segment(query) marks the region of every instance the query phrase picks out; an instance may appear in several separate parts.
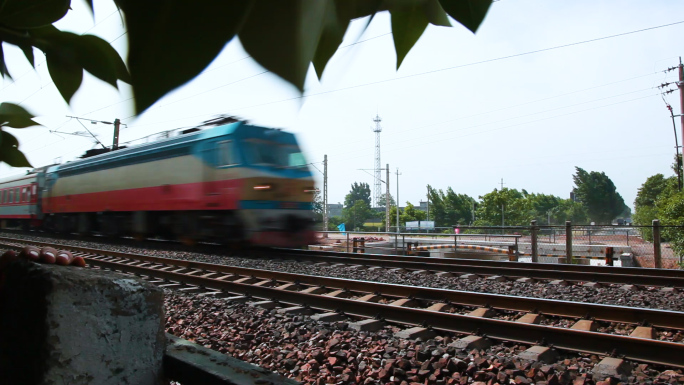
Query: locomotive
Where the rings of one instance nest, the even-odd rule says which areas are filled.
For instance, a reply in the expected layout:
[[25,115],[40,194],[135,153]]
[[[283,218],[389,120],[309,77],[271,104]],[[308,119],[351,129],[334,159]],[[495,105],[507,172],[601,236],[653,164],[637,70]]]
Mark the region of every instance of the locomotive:
[[246,243],[257,246],[300,247],[315,242],[312,203],[315,190],[313,177],[294,135],[281,130],[256,126],[239,121],[210,128],[185,130],[181,135],[150,143],[118,149],[79,160],[32,170],[26,175],[0,180],[0,227],[16,226],[66,233],[97,234],[113,237],[130,236],[141,239],[152,237],[173,237],[187,243],[202,241],[226,243]]

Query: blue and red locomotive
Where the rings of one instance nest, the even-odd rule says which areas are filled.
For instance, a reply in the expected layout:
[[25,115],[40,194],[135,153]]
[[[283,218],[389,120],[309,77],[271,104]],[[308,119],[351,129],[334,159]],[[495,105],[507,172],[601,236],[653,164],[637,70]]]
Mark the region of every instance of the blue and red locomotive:
[[249,125],[243,122],[236,122],[207,129],[198,130],[160,141],[117,150],[75,161],[34,170],[25,176],[0,180],[0,225],[4,227],[20,225],[25,228],[41,228],[58,232],[88,234],[95,233],[111,236],[129,235],[139,238],[158,236],[174,237],[190,242],[201,240],[221,242],[244,241],[254,245],[288,247],[298,247],[314,242],[312,200],[315,189],[312,175],[294,135],[280,130]]

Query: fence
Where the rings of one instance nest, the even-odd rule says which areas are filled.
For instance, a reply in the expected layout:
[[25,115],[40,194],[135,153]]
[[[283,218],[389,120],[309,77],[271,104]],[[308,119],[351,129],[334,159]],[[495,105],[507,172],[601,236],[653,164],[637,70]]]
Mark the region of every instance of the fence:
[[650,226],[573,225],[569,221],[563,226],[538,226],[534,220],[529,226],[484,227],[458,226],[458,233],[445,234],[437,233],[337,232],[324,232],[326,237],[337,241],[337,249],[349,252],[365,252],[372,249],[374,253],[414,254],[425,255],[431,252],[444,252],[439,249],[450,249],[455,253],[478,252],[482,255],[492,256],[497,255],[502,259],[512,259],[527,262],[602,264],[611,264],[615,261],[623,266],[628,266],[633,262],[636,266],[663,268],[676,268],[682,265],[682,253],[675,253],[677,239],[684,239],[684,226],[661,226],[657,220]]

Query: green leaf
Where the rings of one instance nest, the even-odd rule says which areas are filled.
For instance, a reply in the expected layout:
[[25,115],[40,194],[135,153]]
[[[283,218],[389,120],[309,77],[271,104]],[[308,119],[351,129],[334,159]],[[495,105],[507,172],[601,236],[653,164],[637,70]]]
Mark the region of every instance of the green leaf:
[[98,37],[91,35],[78,35],[73,33],[60,31],[52,26],[32,30],[30,32],[33,37],[39,38],[41,42],[39,48],[49,55],[60,57],[62,62],[71,64],[82,68],[98,78],[117,88],[117,80],[130,82],[130,77],[123,61],[117,52],[109,43]]
[[425,2],[424,9],[425,13],[428,18],[429,22],[434,25],[440,26],[451,27],[451,24],[446,13],[440,4],[438,0],[429,0]]
[[275,0],[259,0],[255,4],[239,34],[240,41],[247,52],[258,62],[263,66],[286,80],[302,91],[310,63],[314,58],[323,30],[323,26],[330,0],[293,0],[289,1]]
[[106,41],[98,37],[91,35],[73,35],[73,42],[77,56],[77,61],[86,71],[117,88],[117,80],[121,80],[130,84],[131,80],[125,64],[115,49]]
[[312,61],[319,79],[320,79],[328,62],[337,50],[343,39],[349,24],[351,20],[362,17],[369,16],[373,17],[377,12],[381,10],[382,0],[333,0],[335,7],[333,8],[329,6],[326,10],[324,24],[318,45]]
[[348,27],[350,20],[344,18],[338,10],[340,2],[335,2],[336,7],[329,6],[326,11],[324,25],[313,60],[314,67],[320,81],[324,70],[328,62],[337,50],[342,41]]
[[453,18],[470,30],[475,33],[484,19],[493,0],[440,0],[441,5],[446,12]]
[[5,76],[9,78],[9,79],[13,79],[12,78],[8,71],[4,58],[4,53],[2,45],[2,42],[0,42],[0,73],[4,78]]
[[89,7],[91,11],[91,13],[95,14],[94,13],[94,7],[93,0],[85,0],[85,1]]
[[125,14],[129,43],[129,55],[127,61],[134,91],[136,112],[141,113],[167,93],[191,80],[207,67],[239,30],[253,2],[244,0],[195,0],[191,2],[184,0],[151,1],[129,0],[115,0]]
[[70,7],[70,0],[6,0],[0,12],[0,24],[10,27],[20,29],[30,29],[49,25],[61,19],[66,14]]
[[390,7],[392,31],[397,59],[397,70],[405,57],[420,37],[426,28],[429,22],[428,18],[425,13],[422,6],[419,2],[412,2],[409,4],[403,3]]
[[33,68],[35,68],[35,62],[33,50],[33,46],[29,44],[21,44],[23,45],[19,45],[19,47],[23,52],[25,56]]
[[21,106],[12,103],[8,103],[0,103],[0,126],[8,126],[14,128],[23,128],[40,124],[31,119],[35,117]]
[[52,51],[46,53],[46,59],[50,75],[55,85],[64,99],[69,103],[71,99],[82,83],[83,73],[83,68],[73,62],[73,58],[65,52],[61,53]]
[[23,153],[18,148],[18,142],[16,138],[8,132],[2,131],[0,134],[0,161],[2,161],[13,167],[32,167]]

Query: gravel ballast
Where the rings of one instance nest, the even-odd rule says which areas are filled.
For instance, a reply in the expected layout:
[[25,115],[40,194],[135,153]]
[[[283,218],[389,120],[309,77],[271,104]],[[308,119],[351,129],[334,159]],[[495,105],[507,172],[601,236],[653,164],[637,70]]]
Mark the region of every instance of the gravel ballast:
[[[402,385],[433,384],[560,384],[684,383],[684,375],[681,370],[656,367],[648,364],[630,363],[631,371],[615,377],[601,378],[591,372],[602,357],[560,351],[558,361],[549,363],[523,361],[516,356],[530,346],[495,342],[490,349],[479,351],[460,351],[448,345],[460,336],[443,335],[426,341],[411,341],[394,337],[399,328],[388,324],[382,331],[369,333],[350,330],[345,322],[322,323],[305,316],[291,316],[221,299],[206,297],[166,290],[167,332],[308,384],[391,384]],[[192,252],[180,245],[161,243],[157,246],[132,246],[129,241],[100,243],[58,239],[10,233],[4,236],[163,257],[260,269],[398,284],[606,304],[684,311],[684,303],[676,292],[663,292],[658,288],[646,288],[636,291],[627,291],[614,284],[596,288],[573,285],[561,286],[543,283],[495,282],[482,279],[468,280],[407,272],[393,272],[386,269],[351,269],[347,267],[303,264],[296,262],[233,257]],[[681,341],[683,336],[674,331],[669,337]]]

